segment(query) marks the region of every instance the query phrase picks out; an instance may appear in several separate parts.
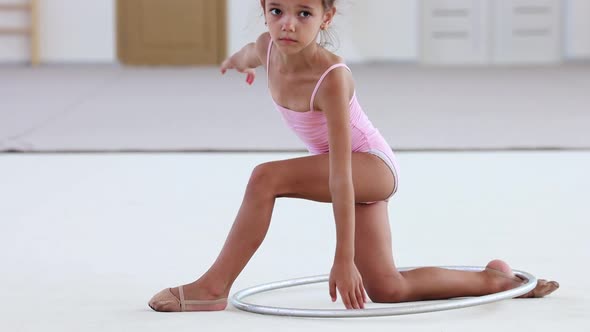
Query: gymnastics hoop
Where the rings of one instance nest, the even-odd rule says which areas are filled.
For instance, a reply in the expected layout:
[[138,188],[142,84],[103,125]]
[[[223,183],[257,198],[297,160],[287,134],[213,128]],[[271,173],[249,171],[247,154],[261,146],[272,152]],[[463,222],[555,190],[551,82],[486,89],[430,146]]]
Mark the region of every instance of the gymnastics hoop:
[[[269,283],[244,289],[236,293],[231,299],[232,305],[241,310],[260,314],[281,316],[327,318],[350,317],[370,317],[414,314],[456,309],[480,305],[513,298],[528,293],[536,287],[537,281],[536,277],[524,271],[513,270],[514,273],[524,278],[525,282],[520,286],[509,290],[483,296],[464,298],[429,304],[421,304],[396,307],[372,308],[357,310],[338,309],[334,310],[324,309],[307,309],[275,307],[251,304],[243,301],[244,298],[257,294],[274,290],[323,282],[329,281],[329,275],[312,276]],[[477,272],[486,268],[471,266],[440,266],[441,268],[465,271],[472,271]],[[398,268],[399,271],[408,271],[417,267]]]

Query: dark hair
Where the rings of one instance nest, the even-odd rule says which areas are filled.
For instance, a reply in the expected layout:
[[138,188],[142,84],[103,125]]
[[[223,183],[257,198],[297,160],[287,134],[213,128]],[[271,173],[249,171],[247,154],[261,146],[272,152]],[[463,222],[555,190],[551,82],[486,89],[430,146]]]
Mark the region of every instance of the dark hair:
[[[330,29],[320,31],[320,40],[319,45],[324,48],[328,47],[328,46],[332,48],[337,49],[336,45],[338,42],[335,34],[331,31],[331,27]],[[334,7],[336,0],[321,0],[325,11],[329,10]],[[266,0],[261,0],[262,5],[264,11]]]
[[337,0],[322,0],[323,6],[324,4],[324,9],[327,10],[331,9],[334,5],[336,1]]
[[[323,6],[324,6],[324,10],[328,10],[332,8],[334,5],[336,1],[337,0],[322,0]],[[264,8],[265,4],[266,0],[262,0],[262,4]]]

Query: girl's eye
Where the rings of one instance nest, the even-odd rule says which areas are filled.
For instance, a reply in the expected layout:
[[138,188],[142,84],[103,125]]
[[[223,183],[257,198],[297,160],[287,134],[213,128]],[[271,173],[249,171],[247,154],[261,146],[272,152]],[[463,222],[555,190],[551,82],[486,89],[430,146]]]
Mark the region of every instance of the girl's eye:
[[311,13],[307,11],[302,11],[299,16],[306,18],[311,16]]
[[271,14],[277,16],[275,15],[280,15],[281,13],[282,12],[278,9],[274,8],[269,11]]

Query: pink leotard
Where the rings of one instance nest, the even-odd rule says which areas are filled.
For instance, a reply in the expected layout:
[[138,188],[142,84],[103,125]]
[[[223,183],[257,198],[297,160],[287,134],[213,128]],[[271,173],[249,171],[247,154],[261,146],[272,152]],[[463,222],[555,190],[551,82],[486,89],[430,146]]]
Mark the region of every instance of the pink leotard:
[[[281,114],[287,126],[293,130],[306,146],[309,152],[313,154],[329,153],[328,131],[326,118],[324,113],[319,111],[314,111],[313,105],[316,94],[324,78],[333,70],[340,67],[350,70],[345,64],[340,63],[332,66],[327,69],[320,78],[316,85],[311,97],[309,111],[305,112],[300,112],[291,110],[280,105],[273,101],[277,109]],[[398,184],[398,168],[396,159],[392,150],[380,133],[372,124],[362,109],[354,93],[349,105],[352,145],[352,152],[364,152],[374,154],[383,160],[388,166],[394,175],[395,181],[395,186],[392,195],[396,192]],[[273,43],[272,39],[269,44],[267,55],[267,79],[270,85],[269,73],[271,52]]]

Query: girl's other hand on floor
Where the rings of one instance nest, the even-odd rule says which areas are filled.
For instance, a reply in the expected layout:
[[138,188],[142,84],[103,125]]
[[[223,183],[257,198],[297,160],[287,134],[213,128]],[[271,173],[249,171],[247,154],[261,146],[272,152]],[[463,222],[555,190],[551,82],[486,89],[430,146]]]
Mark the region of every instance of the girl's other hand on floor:
[[366,302],[366,295],[361,276],[356,266],[353,262],[335,262],[330,273],[329,284],[329,291],[333,302],[335,302],[337,298],[337,289],[347,310],[348,309],[364,309],[364,305]]

